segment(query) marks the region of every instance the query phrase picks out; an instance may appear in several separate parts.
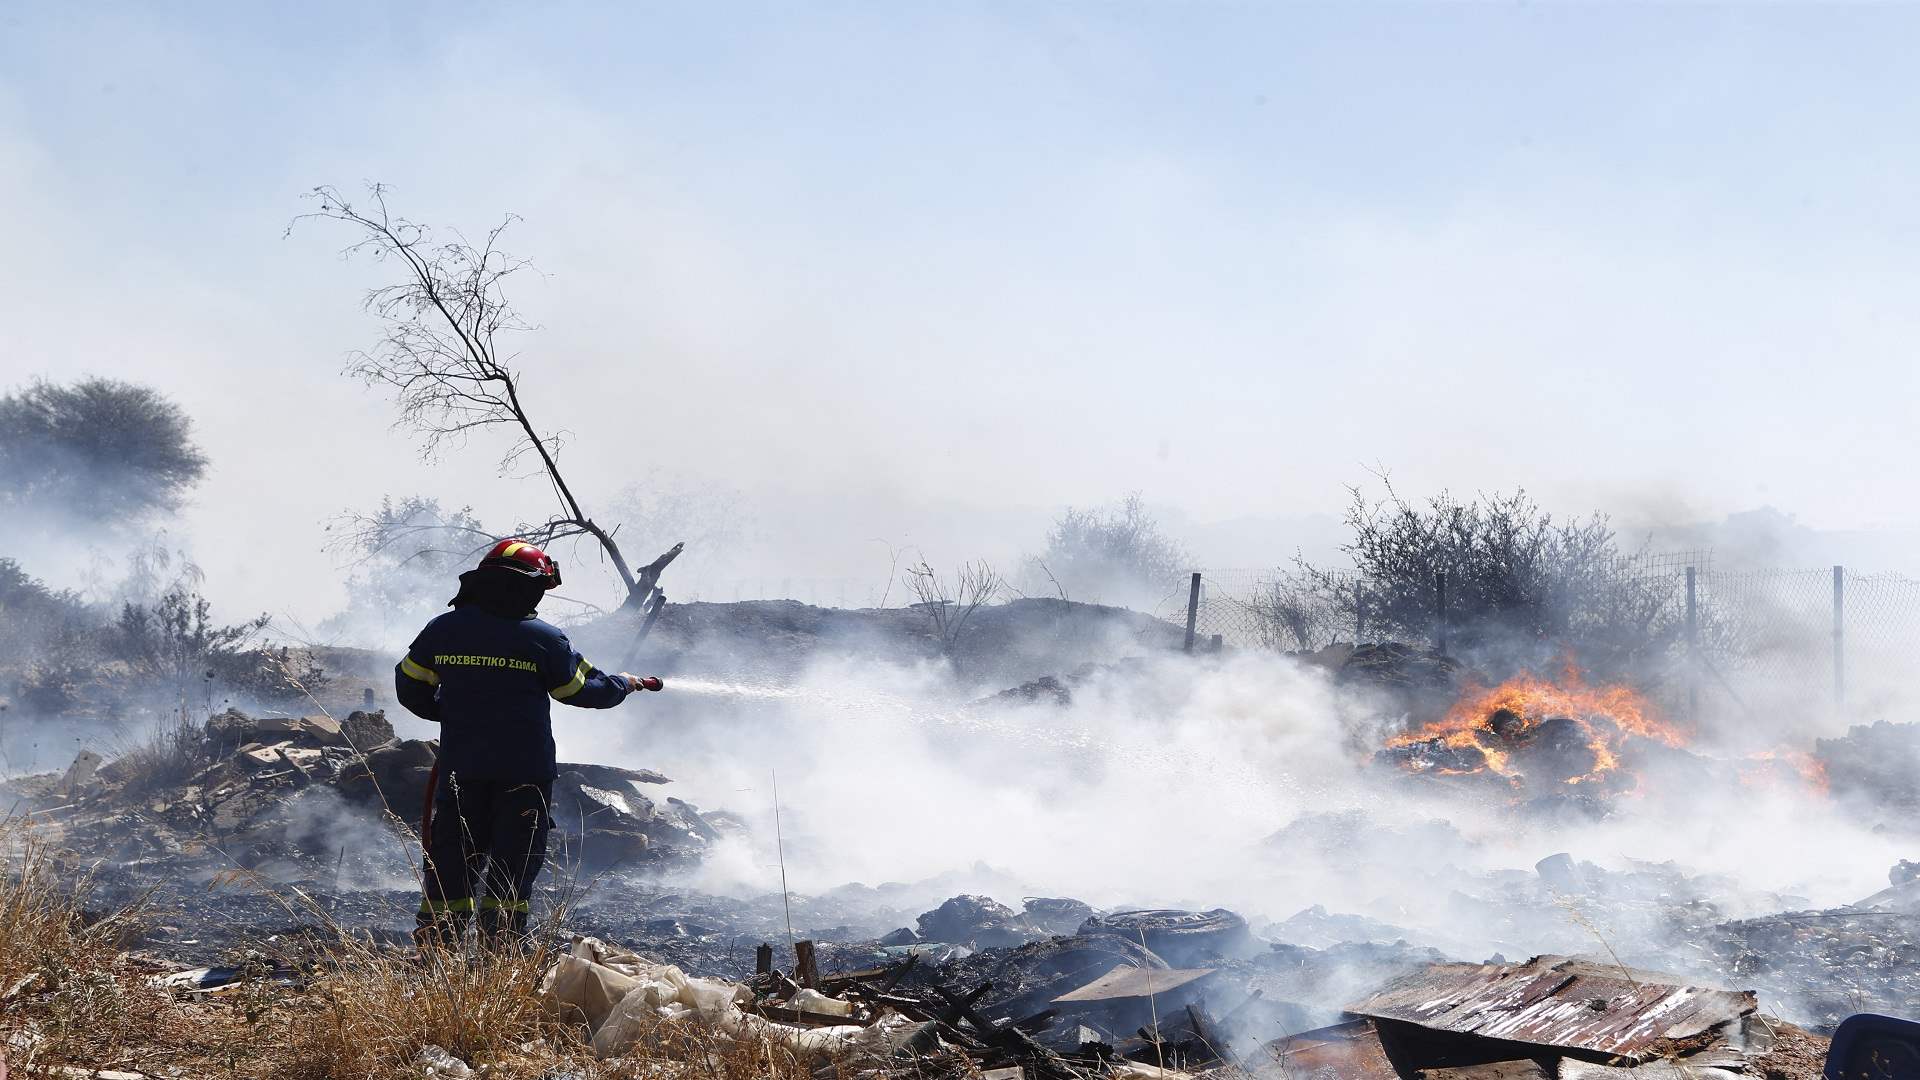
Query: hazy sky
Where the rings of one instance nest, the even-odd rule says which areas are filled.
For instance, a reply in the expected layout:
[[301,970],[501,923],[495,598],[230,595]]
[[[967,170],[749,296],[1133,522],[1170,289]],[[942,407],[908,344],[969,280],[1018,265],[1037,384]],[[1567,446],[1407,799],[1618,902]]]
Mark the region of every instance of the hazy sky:
[[754,508],[763,573],[884,578],[883,538],[946,560],[1035,549],[1051,510],[1139,491],[1192,532],[1205,562],[1281,561],[1303,540],[1287,523],[1337,509],[1367,463],[1384,463],[1407,492],[1525,486],[1557,509],[1606,509],[1627,520],[1696,520],[1771,503],[1820,528],[1920,527],[1913,478],[1920,282],[1920,71],[1911,63],[1920,7],[1241,4],[118,5],[0,3],[0,387],[89,371],[155,383],[191,410],[215,467],[183,524],[223,605],[321,614],[334,598],[319,522],[386,493],[433,493],[499,520],[541,512],[538,489],[494,477],[495,446],[423,464],[380,396],[340,377],[345,355],[375,334],[357,299],[380,268],[335,257],[348,236],[316,222],[281,235],[311,185],[383,180],[404,213],[479,231],[509,210],[524,216],[508,245],[544,270],[515,296],[541,327],[520,359],[540,415],[573,433],[569,467],[592,498],[645,474],[738,488]]

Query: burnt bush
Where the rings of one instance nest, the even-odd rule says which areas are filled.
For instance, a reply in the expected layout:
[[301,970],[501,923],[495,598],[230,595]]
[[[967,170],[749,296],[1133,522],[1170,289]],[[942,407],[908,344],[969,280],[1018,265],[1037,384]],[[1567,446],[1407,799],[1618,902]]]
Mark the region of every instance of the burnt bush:
[[232,669],[249,644],[264,630],[269,620],[266,614],[239,624],[221,625],[212,619],[210,602],[196,592],[176,585],[151,604],[127,602],[123,605],[115,627],[116,654],[127,662],[138,677],[170,687],[183,695],[203,679],[217,679],[223,667]]
[[198,592],[196,571],[148,599],[122,601],[116,614],[107,604],[88,602],[75,592],[49,589],[12,559],[0,559],[0,636],[17,644],[0,657],[0,692],[31,717],[88,714],[114,721],[155,713],[166,715],[210,702],[216,692],[265,705],[292,704],[326,691],[331,677],[310,650],[271,644],[261,640],[269,621],[265,615],[229,625],[214,619],[211,604]]
[[115,757],[114,767],[126,792],[138,795],[170,790],[190,780],[212,761],[211,744],[204,727],[193,722],[184,711],[164,718],[142,737],[124,747]]
[[[1344,517],[1353,537],[1342,549],[1352,560],[1357,574],[1301,564],[1307,587],[1329,604],[1360,605],[1371,635],[1421,641],[1443,633],[1450,651],[1491,672],[1503,674],[1570,655],[1587,669],[1610,676],[1650,676],[1685,631],[1672,602],[1675,578],[1648,574],[1634,557],[1622,551],[1606,516],[1557,519],[1521,490],[1463,500],[1444,492],[1420,506],[1406,501],[1389,486],[1384,500],[1370,500],[1357,488]],[[1445,576],[1445,612],[1439,606],[1439,575]]]

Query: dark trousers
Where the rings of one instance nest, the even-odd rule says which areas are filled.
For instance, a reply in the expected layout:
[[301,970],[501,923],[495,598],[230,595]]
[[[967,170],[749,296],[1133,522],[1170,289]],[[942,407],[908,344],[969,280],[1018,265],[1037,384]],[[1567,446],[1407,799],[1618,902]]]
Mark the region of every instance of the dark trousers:
[[456,944],[477,911],[482,938],[493,941],[525,935],[531,890],[544,862],[549,826],[550,782],[513,782],[463,778],[457,774],[441,774],[435,791],[431,821],[423,838],[425,851],[424,895],[418,914],[417,941]]

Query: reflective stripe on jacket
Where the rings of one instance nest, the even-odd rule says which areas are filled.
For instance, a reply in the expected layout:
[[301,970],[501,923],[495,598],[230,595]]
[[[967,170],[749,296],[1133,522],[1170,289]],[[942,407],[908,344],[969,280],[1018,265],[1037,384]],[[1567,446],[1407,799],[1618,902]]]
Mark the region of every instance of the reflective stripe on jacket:
[[469,603],[437,617],[425,626],[395,669],[397,698],[411,713],[441,724],[440,763],[443,771],[487,779],[549,781],[557,775],[549,704],[554,700],[585,708],[609,708],[620,704],[629,693],[624,680],[596,669],[575,651],[563,631],[537,618],[509,619]]

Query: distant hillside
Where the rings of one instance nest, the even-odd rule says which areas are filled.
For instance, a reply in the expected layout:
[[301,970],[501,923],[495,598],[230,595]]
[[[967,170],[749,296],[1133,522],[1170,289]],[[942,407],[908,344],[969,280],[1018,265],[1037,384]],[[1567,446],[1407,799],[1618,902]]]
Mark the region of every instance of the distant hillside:
[[[841,655],[904,663],[938,656],[941,650],[929,615],[913,608],[857,609],[819,608],[792,601],[748,601],[744,602],[669,604],[635,664],[650,671],[769,677],[794,673],[816,656]],[[1014,685],[1044,675],[1180,646],[1183,629],[1152,617],[1124,609],[1052,599],[1025,598],[976,610],[959,636],[952,657],[962,676],[996,687]],[[572,631],[578,645],[599,664],[617,666],[625,659],[633,631],[632,618],[614,617]]]

